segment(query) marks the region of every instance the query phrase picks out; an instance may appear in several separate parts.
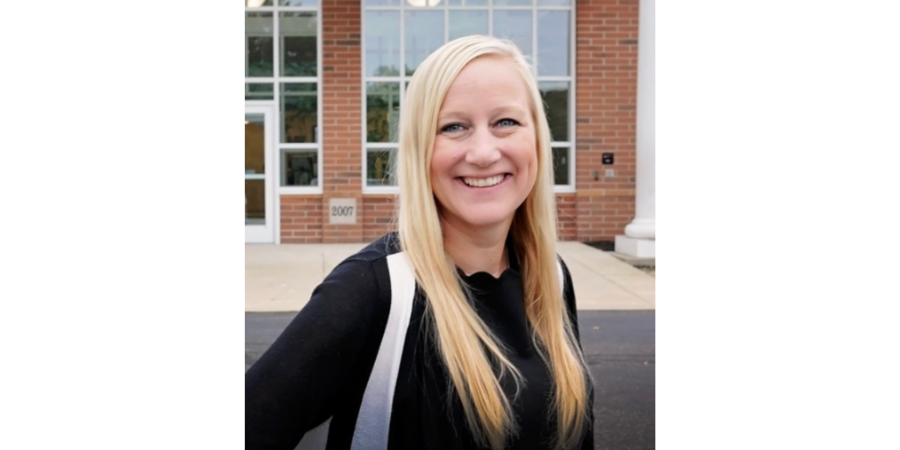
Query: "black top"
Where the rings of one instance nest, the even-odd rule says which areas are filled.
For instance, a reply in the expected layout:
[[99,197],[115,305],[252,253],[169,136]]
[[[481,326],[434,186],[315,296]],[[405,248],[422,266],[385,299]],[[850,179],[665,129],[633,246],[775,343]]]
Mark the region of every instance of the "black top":
[[[399,250],[394,234],[382,238],[340,264],[314,292],[310,301],[260,359],[246,373],[246,449],[293,449],[305,433],[332,416],[327,449],[349,449],[362,396],[384,332],[390,306],[390,283],[385,257]],[[519,434],[507,441],[507,448],[517,450],[550,449],[555,429],[550,403],[553,388],[546,365],[534,347],[531,328],[524,313],[521,275],[514,254],[510,253],[510,267],[497,278],[482,272],[463,277],[473,294],[470,300],[480,317],[507,349],[507,356],[525,378],[515,398],[515,383],[509,374],[501,379],[501,386],[512,402]],[[390,426],[389,449],[478,449],[467,428],[460,401],[450,387],[445,368],[429,330],[433,327],[425,314],[425,297],[417,290],[396,384]],[[574,294],[569,273],[564,265],[565,299],[577,335]],[[588,427],[580,449],[593,449],[592,425]]]

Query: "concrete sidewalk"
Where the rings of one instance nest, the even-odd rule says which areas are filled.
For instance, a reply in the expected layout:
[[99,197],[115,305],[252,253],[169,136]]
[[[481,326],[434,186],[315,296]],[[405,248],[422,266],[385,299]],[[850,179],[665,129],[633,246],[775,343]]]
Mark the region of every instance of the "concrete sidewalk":
[[[307,302],[313,290],[335,266],[368,244],[285,244],[277,245],[245,244],[245,312],[260,312],[299,311]],[[572,274],[579,310],[655,310],[655,278],[602,251],[578,242],[561,242],[558,246],[559,252]]]

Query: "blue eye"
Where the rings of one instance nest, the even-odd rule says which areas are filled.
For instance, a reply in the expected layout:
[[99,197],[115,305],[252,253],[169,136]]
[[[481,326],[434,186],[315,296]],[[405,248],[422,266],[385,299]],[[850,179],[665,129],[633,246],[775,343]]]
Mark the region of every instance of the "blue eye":
[[441,127],[440,132],[443,133],[460,131],[464,128],[463,127],[460,123],[452,123]]
[[502,119],[497,122],[497,126],[506,127],[511,126],[515,126],[519,125],[519,122],[513,119],[507,118],[503,118],[505,119]]

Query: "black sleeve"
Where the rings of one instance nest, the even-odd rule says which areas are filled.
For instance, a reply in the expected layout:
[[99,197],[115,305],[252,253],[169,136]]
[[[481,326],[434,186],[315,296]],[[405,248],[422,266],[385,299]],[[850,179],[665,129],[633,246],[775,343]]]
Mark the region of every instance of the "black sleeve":
[[352,396],[364,390],[387,321],[390,299],[388,285],[386,302],[372,263],[365,261],[344,261],[314,291],[309,301],[272,345],[245,374],[245,439],[247,449],[294,449],[305,433],[328,419]]

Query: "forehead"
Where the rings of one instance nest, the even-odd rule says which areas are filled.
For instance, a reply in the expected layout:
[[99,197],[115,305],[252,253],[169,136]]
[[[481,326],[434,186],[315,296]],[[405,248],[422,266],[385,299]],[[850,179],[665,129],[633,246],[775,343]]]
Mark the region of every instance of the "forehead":
[[465,66],[452,83],[443,102],[443,106],[465,104],[474,100],[502,99],[508,102],[511,101],[520,102],[524,105],[529,104],[529,98],[527,86],[517,65],[508,57],[490,55],[478,58],[470,62]]

